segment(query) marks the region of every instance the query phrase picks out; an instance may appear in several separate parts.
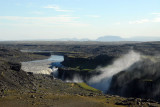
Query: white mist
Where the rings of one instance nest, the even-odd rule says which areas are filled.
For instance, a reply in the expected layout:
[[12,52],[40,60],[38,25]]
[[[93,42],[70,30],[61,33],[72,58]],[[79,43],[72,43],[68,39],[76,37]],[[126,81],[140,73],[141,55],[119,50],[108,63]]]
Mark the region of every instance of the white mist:
[[129,53],[122,56],[113,62],[113,64],[109,65],[106,67],[101,68],[97,68],[97,70],[101,72],[101,74],[97,76],[92,77],[88,82],[89,85],[102,91],[105,92],[107,91],[110,85],[113,75],[114,75],[128,68],[135,63],[141,60],[141,55],[138,53],[132,50],[132,51],[129,52]]

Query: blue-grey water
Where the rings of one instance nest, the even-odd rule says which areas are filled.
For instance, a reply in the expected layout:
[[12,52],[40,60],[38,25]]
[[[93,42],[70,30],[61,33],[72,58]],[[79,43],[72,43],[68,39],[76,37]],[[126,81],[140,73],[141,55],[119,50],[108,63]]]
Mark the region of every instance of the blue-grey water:
[[61,63],[62,62],[64,61],[64,56],[60,55],[52,55],[48,58],[43,60],[38,60],[25,62],[21,62],[22,64],[22,70],[26,71],[27,72],[32,72],[36,74],[49,74],[53,73],[55,69],[52,68],[54,67],[58,67],[62,66]]
[[46,59],[49,61],[58,62],[63,62],[64,60],[64,56],[60,55],[51,55],[50,58]]

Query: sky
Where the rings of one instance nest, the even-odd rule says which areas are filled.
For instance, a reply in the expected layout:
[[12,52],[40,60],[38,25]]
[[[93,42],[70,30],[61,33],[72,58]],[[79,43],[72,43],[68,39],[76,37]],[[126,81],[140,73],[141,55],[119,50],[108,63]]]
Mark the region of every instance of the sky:
[[101,36],[112,35],[119,36],[123,38],[142,37],[160,37],[160,0],[0,0],[0,40],[39,40],[67,38],[74,38],[83,39],[81,38],[95,39]]

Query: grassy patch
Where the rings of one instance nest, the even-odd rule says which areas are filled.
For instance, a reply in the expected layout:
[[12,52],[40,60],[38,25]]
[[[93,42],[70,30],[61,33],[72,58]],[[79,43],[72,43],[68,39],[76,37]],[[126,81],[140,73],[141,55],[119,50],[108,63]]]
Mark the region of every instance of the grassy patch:
[[153,82],[153,80],[149,79],[143,79],[143,82]]
[[80,66],[76,66],[78,67],[69,67],[70,70],[73,70],[77,72],[82,72],[80,71],[85,72],[90,72],[94,70],[95,69],[81,69]]
[[90,72],[94,70],[92,69],[82,69],[82,71]]
[[82,88],[86,89],[87,90],[98,92],[101,92],[99,90],[89,86],[85,83],[84,82],[82,83],[77,83],[77,85],[78,85]]

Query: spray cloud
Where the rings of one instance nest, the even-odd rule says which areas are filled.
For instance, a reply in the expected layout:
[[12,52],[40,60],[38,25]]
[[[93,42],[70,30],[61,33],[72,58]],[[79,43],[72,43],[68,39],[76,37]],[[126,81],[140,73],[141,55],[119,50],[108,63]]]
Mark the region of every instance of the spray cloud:
[[80,76],[81,75],[74,75],[72,80],[67,79],[69,80],[65,80],[65,82],[74,83],[80,83],[84,82]]
[[135,63],[141,60],[141,56],[140,53],[134,52],[136,51],[131,50],[129,53],[122,56],[114,61],[113,64],[110,65],[106,67],[103,67],[97,68],[97,71],[100,71],[101,73],[100,75],[92,77],[88,82],[89,85],[102,91],[105,92],[107,91],[110,85],[110,83],[112,79],[113,75],[114,75],[128,68]]

